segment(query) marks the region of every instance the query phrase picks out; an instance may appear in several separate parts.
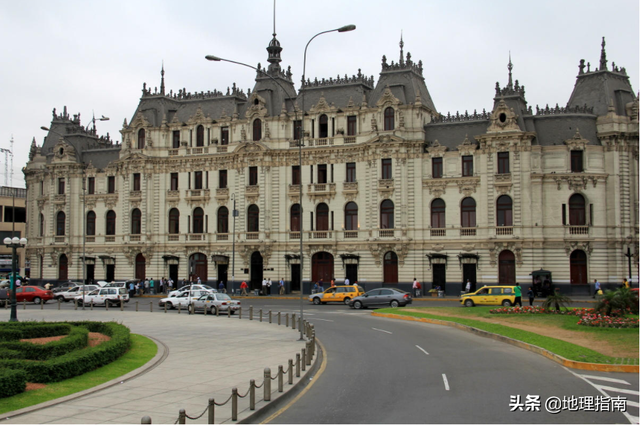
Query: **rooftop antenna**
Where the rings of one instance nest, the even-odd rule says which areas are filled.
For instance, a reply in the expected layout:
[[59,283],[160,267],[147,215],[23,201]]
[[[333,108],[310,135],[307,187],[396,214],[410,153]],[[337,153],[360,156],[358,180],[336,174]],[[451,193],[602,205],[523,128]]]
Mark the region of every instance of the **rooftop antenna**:
[[276,34],[276,0],[274,0],[273,15],[273,35],[275,38]]

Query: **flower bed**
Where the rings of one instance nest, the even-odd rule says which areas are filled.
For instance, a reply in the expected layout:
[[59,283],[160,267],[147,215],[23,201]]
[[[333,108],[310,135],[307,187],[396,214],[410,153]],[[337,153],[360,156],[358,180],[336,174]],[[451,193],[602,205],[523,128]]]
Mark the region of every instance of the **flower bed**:
[[[593,308],[581,308],[558,310],[553,309],[548,310],[538,306],[526,306],[522,307],[504,307],[490,310],[490,314],[505,314],[509,315],[526,314],[555,314],[581,317],[577,324],[587,326],[596,327],[619,328],[635,328],[639,327],[639,322],[638,318],[629,318],[609,316],[597,314]],[[627,314],[631,313],[628,310]]]
[[581,317],[577,324],[586,326],[612,328],[639,328],[639,318],[628,318],[605,316],[598,314],[588,314]]
[[562,310],[546,309],[539,306],[524,306],[522,307],[504,307],[490,310],[490,314],[554,314],[567,315],[582,316],[586,314],[594,313],[594,309],[590,308],[560,309]]

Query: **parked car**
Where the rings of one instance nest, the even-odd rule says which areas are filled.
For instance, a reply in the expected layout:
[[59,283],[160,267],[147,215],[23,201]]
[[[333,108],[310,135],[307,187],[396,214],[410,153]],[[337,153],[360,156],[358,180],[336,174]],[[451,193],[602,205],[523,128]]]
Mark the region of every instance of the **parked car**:
[[514,286],[486,286],[472,293],[467,293],[460,296],[460,303],[467,307],[472,307],[476,305],[492,305],[513,306],[515,299],[515,293]]
[[410,294],[404,291],[393,288],[383,288],[379,289],[374,289],[354,298],[350,301],[349,306],[358,309],[370,307],[383,307],[387,306],[394,307],[405,306],[412,303],[412,298]]
[[169,292],[168,296],[170,297],[174,297],[178,295],[187,290],[205,290],[216,293],[218,291],[214,288],[208,285],[199,284],[195,284],[193,285],[186,285],[182,287],[179,289]]
[[107,288],[100,288],[84,295],[84,302],[82,293],[74,298],[78,303],[78,305],[86,304],[87,305],[91,304],[96,305],[105,305],[108,303],[112,306],[119,306],[121,302],[129,303],[129,297],[128,292],[125,288],[119,287],[111,287]]
[[11,282],[10,280],[4,280],[0,281],[0,288],[10,288]]
[[[73,300],[78,295],[82,295],[83,290],[83,286],[75,286],[63,291],[54,291],[54,299],[67,302]],[[96,285],[84,285],[84,289],[85,295],[88,293],[94,291],[100,287]]]
[[348,305],[352,299],[360,295],[364,294],[363,288],[358,285],[348,285],[344,286],[337,286],[331,287],[320,293],[312,294],[308,299],[316,305],[325,304],[328,302],[339,302]]
[[187,308],[187,306],[204,295],[215,293],[216,292],[204,289],[200,289],[202,290],[183,291],[174,296],[163,298],[159,300],[159,306],[162,307],[166,305],[168,309],[176,308],[179,306],[182,308]]
[[112,281],[101,286],[104,287],[116,287],[118,288],[127,287],[127,282],[125,281]]
[[221,293],[209,293],[202,296],[192,302],[194,311],[204,310],[206,309],[208,313],[215,314],[217,312],[226,312],[230,310],[230,314],[233,314],[240,309],[241,305],[240,301],[232,299],[229,295]]
[[23,286],[16,288],[16,302],[32,302],[39,305],[42,299],[45,303],[54,298],[53,292],[42,287],[36,286]]

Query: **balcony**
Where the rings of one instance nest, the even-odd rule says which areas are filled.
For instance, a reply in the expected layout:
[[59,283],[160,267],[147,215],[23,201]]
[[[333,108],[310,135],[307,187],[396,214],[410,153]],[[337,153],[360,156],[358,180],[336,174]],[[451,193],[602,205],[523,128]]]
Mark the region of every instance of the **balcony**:
[[501,227],[496,227],[496,236],[502,236],[513,235],[513,227],[511,226],[499,226]]
[[378,233],[380,238],[388,238],[393,237],[395,236],[395,232],[394,229],[386,229],[382,230],[378,230],[380,231]]
[[206,154],[209,152],[209,148],[207,147],[197,147],[195,148],[190,148],[192,149],[187,148],[186,153],[188,154],[195,155]]
[[430,231],[431,237],[445,237],[446,235],[446,229],[444,228],[431,228]]
[[139,190],[131,190],[129,194],[129,200],[132,201],[140,201],[142,198],[142,192]]
[[228,151],[228,146],[218,146],[216,150],[218,154],[219,153],[227,153]]
[[330,231],[312,231],[312,238],[315,239],[324,239],[331,238],[332,234],[332,232]]
[[352,144],[356,143],[356,137],[354,136],[347,136],[349,137],[344,137],[344,144]]
[[58,195],[54,195],[53,200],[53,204],[56,205],[60,205],[65,203],[66,201],[66,195],[62,194],[60,196],[60,194]]
[[460,231],[460,236],[476,236],[476,228],[461,228]]
[[344,182],[343,185],[343,194],[346,195],[356,195],[358,192],[358,182]]
[[65,236],[55,236],[54,239],[54,243],[65,243]]
[[308,196],[311,198],[324,198],[329,199],[334,197],[336,193],[336,183],[317,183],[315,184],[308,184]]
[[170,242],[179,242],[180,238],[180,235],[178,234],[169,234],[167,237],[167,241]]
[[95,236],[85,236],[85,242],[88,243],[94,243],[95,241]]
[[346,239],[357,239],[358,237],[358,231],[349,230],[345,230],[343,233],[343,238]]
[[219,241],[228,241],[229,237],[229,234],[227,233],[217,233],[216,236],[216,240]]
[[141,240],[141,235],[130,235],[129,237],[129,241],[132,242],[140,242]]
[[210,189],[196,189],[187,191],[186,200],[191,203],[202,202],[207,202],[210,198]]
[[220,188],[216,189],[216,194],[215,196],[218,201],[220,201],[227,200],[229,197],[229,189],[225,187],[226,188]]
[[259,238],[259,232],[247,232],[246,235],[246,240],[258,240]]
[[177,156],[178,154],[178,149],[171,149],[168,151],[168,155],[171,156]]
[[188,240],[186,241],[206,241],[207,239],[207,234],[201,233],[194,233],[186,235]]
[[589,235],[589,226],[583,226],[569,226],[568,231],[569,229],[569,235]]
[[114,243],[115,241],[115,236],[105,236],[105,243]]
[[291,231],[293,232],[289,232],[289,238],[295,240],[299,240],[300,238],[300,232],[298,231]]
[[178,200],[180,197],[180,191],[178,190],[167,190],[166,195],[167,200]]
[[379,193],[383,196],[388,197],[392,195],[394,191],[394,180],[392,179],[379,179],[378,184],[378,189]]

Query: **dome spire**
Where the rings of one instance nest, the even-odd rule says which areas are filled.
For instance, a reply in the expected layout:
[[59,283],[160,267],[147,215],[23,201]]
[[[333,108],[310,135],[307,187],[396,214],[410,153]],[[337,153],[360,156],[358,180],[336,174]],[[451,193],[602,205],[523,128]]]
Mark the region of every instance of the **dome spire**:
[[165,74],[163,61],[162,60],[161,75],[161,81],[160,90],[160,94],[164,96],[165,94],[164,73]]
[[267,48],[269,54],[268,61],[270,64],[268,68],[268,72],[271,73],[280,72],[281,69],[279,64],[281,61],[280,53],[282,49],[279,42],[276,37],[276,22],[275,15],[276,11],[275,4],[275,0],[274,0],[273,19],[273,37]]
[[510,50],[509,52],[509,61],[508,66],[509,76],[508,83],[508,87],[511,88],[513,87],[512,73],[513,65],[511,59]]
[[399,45],[400,47],[400,58],[399,63],[402,65],[404,62],[404,58],[403,49],[404,45],[402,33],[402,29],[401,32],[401,37]]
[[607,62],[605,48],[606,43],[605,42],[605,37],[602,37],[601,50],[600,64],[599,69],[600,71],[605,70],[607,70]]

